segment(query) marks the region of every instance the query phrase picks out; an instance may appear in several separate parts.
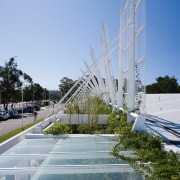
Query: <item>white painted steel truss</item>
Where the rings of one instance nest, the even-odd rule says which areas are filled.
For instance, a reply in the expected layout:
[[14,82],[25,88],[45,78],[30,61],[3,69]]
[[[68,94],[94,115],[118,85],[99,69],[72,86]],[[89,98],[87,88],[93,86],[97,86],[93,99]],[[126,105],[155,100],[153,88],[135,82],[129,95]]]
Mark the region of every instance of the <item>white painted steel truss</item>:
[[[145,0],[121,0],[120,17],[120,31],[118,37],[111,43],[108,37],[108,32],[107,28],[105,24],[103,24],[103,31],[101,40],[102,48],[102,52],[99,57],[96,57],[93,48],[90,49],[92,64],[90,67],[86,61],[85,62],[86,72],[82,71],[82,76],[70,90],[66,94],[60,101],[59,104],[63,103],[67,104],[73,102],[74,100],[78,100],[86,98],[87,94],[101,96],[104,102],[108,103],[118,108],[122,108],[126,107],[130,112],[134,111],[140,113],[145,113],[145,24],[146,26],[145,17]],[[113,51],[119,51],[119,57],[113,60]],[[113,70],[113,64],[117,70],[118,74],[116,75]],[[67,97],[72,93],[71,97],[67,100]],[[72,94],[75,87],[76,91]]]

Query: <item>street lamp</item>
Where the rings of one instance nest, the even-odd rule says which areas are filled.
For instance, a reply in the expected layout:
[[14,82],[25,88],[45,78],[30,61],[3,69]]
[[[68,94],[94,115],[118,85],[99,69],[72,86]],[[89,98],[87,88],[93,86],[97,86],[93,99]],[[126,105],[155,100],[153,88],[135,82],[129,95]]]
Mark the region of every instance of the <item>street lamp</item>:
[[[23,87],[24,83],[24,79],[23,79],[22,84],[22,89],[21,87],[22,93],[22,129],[24,128],[23,115],[24,103],[24,99],[23,95],[24,97]],[[23,78],[24,78],[24,72],[23,74]]]
[[[0,89],[0,111],[1,109],[1,93],[2,91]],[[0,77],[0,83],[2,81],[2,77]]]
[[1,89],[0,91],[0,111],[1,109]]
[[48,105],[50,106],[50,89],[48,92],[48,100],[49,98],[48,103],[49,101]]
[[22,130],[23,128],[23,111],[24,105],[23,100],[24,102],[23,95],[23,84],[22,87]]
[[32,86],[32,97],[33,95],[32,100],[32,104],[34,108],[34,83]]

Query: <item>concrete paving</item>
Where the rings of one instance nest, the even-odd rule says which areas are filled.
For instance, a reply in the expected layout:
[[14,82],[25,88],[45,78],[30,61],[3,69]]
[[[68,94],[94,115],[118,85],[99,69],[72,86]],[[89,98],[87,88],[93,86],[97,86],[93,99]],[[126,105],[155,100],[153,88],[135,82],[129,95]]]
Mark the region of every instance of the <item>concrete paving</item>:
[[[21,113],[20,116],[18,119],[9,119],[5,121],[0,121],[0,136],[1,136],[16,129],[20,128],[35,121],[35,119],[34,114],[30,113],[24,113],[22,117]],[[37,120],[41,118],[45,118],[49,115],[48,114],[52,108],[50,105],[49,107],[41,108],[41,110],[39,111],[37,111],[37,115],[36,118]]]

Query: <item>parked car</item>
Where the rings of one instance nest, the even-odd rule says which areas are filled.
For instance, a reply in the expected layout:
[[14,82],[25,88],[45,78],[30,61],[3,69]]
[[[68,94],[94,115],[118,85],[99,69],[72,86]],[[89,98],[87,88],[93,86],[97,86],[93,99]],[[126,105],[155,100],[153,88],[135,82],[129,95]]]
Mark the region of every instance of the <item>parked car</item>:
[[15,110],[20,114],[22,113],[22,108],[18,109]]
[[40,110],[40,106],[36,105],[34,105],[34,107],[35,111],[39,111]]
[[10,109],[9,111],[8,109],[8,112],[10,116],[10,118],[18,118],[19,117],[19,113],[15,110],[14,109]]
[[4,120],[2,116],[0,114],[0,121],[3,121]]
[[7,120],[10,116],[8,112],[4,111],[0,111],[0,120]]
[[33,106],[27,106],[27,107],[23,109],[23,113],[34,113],[35,109]]

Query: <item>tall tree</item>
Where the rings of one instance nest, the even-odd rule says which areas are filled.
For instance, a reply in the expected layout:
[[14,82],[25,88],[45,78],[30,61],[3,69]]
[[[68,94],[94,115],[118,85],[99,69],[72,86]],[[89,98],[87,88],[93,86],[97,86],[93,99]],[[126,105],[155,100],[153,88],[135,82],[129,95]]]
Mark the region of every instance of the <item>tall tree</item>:
[[0,66],[0,83],[1,99],[2,97],[1,101],[4,105],[4,109],[6,109],[8,108],[8,104],[10,101],[13,102],[17,100],[18,96],[19,89],[22,87],[23,83],[24,82],[28,83],[32,83],[32,79],[28,74],[24,73],[20,70],[17,68],[17,64],[14,57],[11,57],[9,61],[5,63],[5,66]]
[[74,85],[75,81],[74,81],[71,79],[67,77],[63,77],[60,81],[59,89],[61,94],[61,98],[62,97],[68,92],[70,88]]
[[40,84],[36,83],[33,85],[33,90],[34,100],[43,100],[43,97],[44,93],[43,95],[44,90],[42,86]]

